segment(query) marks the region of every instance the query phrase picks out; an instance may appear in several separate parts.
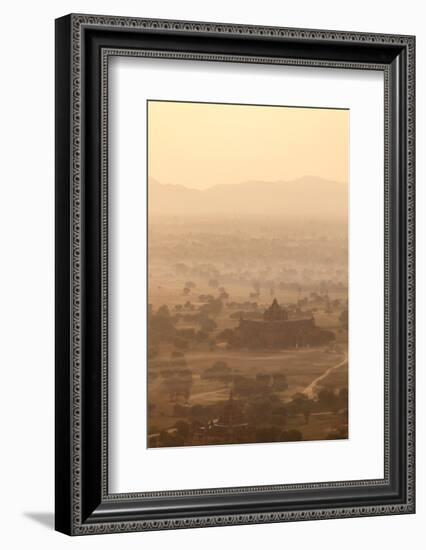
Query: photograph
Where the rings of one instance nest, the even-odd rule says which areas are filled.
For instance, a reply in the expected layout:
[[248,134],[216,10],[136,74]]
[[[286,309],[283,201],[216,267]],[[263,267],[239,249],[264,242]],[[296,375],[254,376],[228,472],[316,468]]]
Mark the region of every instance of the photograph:
[[349,381],[348,348],[348,309],[349,109],[299,106],[216,103],[148,99],[147,104],[147,322],[147,448],[289,442],[348,439],[350,431],[348,412]]

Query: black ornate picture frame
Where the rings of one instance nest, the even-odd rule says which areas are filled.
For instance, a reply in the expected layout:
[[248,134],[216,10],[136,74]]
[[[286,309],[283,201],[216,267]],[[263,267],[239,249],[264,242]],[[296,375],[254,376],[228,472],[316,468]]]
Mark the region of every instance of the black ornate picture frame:
[[[414,403],[414,289],[415,81],[415,37],[408,36],[132,18],[72,14],[56,20],[56,431],[56,530],[71,535],[78,535],[166,529],[415,513]],[[384,131],[385,289],[384,479],[354,481],[121,494],[108,492],[108,322],[107,234],[108,230],[108,166],[107,143],[108,104],[108,59],[112,56],[138,56],[156,58],[201,60],[383,71],[384,77]]]

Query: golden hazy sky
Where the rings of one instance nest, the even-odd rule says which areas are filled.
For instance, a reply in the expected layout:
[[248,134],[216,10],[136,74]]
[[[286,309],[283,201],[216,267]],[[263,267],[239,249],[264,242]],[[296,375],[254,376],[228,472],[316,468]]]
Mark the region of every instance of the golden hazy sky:
[[348,177],[349,110],[212,104],[148,101],[148,175],[164,183],[180,184],[193,189],[205,189],[218,184],[237,183],[248,181],[289,181],[306,175],[315,176],[347,184]]

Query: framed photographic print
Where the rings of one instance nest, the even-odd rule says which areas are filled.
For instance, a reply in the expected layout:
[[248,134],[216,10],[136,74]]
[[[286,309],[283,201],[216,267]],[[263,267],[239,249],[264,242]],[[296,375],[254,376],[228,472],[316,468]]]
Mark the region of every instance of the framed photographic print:
[[72,14],[56,20],[56,530],[73,535],[414,513],[414,304],[415,38],[405,36]]

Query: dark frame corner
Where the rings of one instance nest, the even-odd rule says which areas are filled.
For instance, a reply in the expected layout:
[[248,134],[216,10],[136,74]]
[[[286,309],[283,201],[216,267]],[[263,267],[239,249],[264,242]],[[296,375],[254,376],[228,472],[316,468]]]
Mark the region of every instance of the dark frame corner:
[[[415,512],[414,409],[414,294],[415,38],[408,36],[178,21],[72,14],[56,20],[56,169],[56,380],[55,385],[56,529],[66,534],[77,535],[134,531],[411,513]],[[120,55],[258,63],[269,63],[379,70],[385,75],[385,373],[385,479],[311,484],[216,490],[185,491],[178,497],[171,492],[163,493],[114,495],[108,493],[107,472],[106,356],[105,352],[106,224],[107,171],[106,166],[107,76],[110,55]]]

